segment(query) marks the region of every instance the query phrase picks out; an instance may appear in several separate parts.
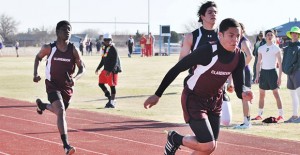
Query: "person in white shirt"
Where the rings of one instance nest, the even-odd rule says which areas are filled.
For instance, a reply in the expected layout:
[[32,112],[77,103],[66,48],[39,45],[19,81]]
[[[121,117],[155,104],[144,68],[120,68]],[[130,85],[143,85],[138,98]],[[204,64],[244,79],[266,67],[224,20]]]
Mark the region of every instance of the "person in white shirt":
[[[274,32],[271,30],[267,30],[265,33],[266,40],[266,44],[265,44],[258,49],[258,61],[256,67],[256,77],[255,82],[260,84],[259,85],[260,90],[259,99],[259,105],[258,116],[253,119],[254,120],[261,120],[262,118],[263,111],[264,105],[265,91],[268,90],[272,90],[277,103],[277,104],[279,115],[277,118],[277,121],[283,121],[283,115],[282,104],[278,89],[281,84],[282,67],[281,62],[282,58],[281,57],[281,51],[279,47],[272,41],[275,36],[274,37]],[[279,70],[277,75],[276,69],[276,65],[278,64],[278,65]]]

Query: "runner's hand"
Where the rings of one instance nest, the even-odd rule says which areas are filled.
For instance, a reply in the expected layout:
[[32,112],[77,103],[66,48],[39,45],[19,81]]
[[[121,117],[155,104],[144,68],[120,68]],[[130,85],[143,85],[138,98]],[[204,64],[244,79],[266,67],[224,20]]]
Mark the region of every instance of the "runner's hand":
[[38,83],[41,79],[41,77],[39,76],[34,76],[33,78],[33,82],[34,82]]
[[148,109],[157,104],[159,100],[159,97],[155,95],[153,95],[149,97],[144,103],[144,108],[147,109]]

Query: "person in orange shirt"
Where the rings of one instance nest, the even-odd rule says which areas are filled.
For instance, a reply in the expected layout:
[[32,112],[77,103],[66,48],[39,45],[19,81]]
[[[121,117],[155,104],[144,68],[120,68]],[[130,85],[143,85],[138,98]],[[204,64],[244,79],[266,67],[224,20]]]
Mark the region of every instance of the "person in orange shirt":
[[146,54],[146,47],[145,49],[147,39],[146,38],[144,34],[142,34],[142,36],[140,40],[141,52],[141,57],[145,56]]

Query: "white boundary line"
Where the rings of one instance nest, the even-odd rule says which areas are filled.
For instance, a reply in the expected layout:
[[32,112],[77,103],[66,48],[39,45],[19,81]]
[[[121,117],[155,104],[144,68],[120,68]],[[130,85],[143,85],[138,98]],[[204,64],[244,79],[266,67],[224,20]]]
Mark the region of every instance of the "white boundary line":
[[[163,148],[163,146],[161,146],[153,144],[146,143],[133,140],[117,137],[108,135],[91,132],[89,132],[77,129],[72,128],[68,128],[74,130],[88,133],[102,136],[107,137],[123,140],[132,142],[147,145],[154,146]],[[252,149],[264,151],[276,153],[280,153],[288,155],[294,155],[296,154],[292,154],[278,151],[270,150],[262,148],[258,148],[250,146],[241,145],[229,143],[223,142],[218,141],[218,143],[239,147],[249,148]],[[17,119],[21,119],[21,120],[33,122],[47,125],[56,126],[56,125],[51,124],[47,124],[40,122],[23,119],[10,116],[6,116],[9,117],[11,117]],[[71,117],[68,116],[68,118],[83,120],[93,122],[97,122],[99,121],[94,121],[92,120],[79,118]],[[27,111],[32,111],[30,110],[20,108],[13,108],[16,109]],[[140,130],[144,130],[153,132],[157,132],[158,131],[143,129],[137,129]],[[117,125],[113,125],[110,123],[106,123],[104,124],[108,124],[112,126],[119,126]],[[185,152],[189,152],[191,151],[185,150],[179,150]],[[162,133],[160,132],[159,132],[157,133]],[[129,126],[128,128],[130,128]]]
[[[83,130],[73,128],[69,128],[67,129],[74,130],[80,132],[82,132],[92,134],[101,136],[106,137],[117,139],[130,142],[136,143],[144,145],[157,147],[162,148],[164,148],[164,146],[156,145],[157,144],[146,143],[142,142],[129,139],[123,138],[118,137],[104,134],[97,133],[90,131],[92,132],[88,132]],[[14,119],[30,122],[40,124],[51,126],[56,126],[56,124],[54,125],[55,124],[44,123],[36,121],[30,120],[25,119],[11,116],[4,115],[0,115],[0,116],[9,118]],[[189,152],[191,151],[185,150],[181,150],[180,151],[185,152]],[[25,134],[24,136],[26,136]]]
[[[62,144],[52,141],[47,140],[34,137],[25,135],[24,134],[20,134],[15,132],[8,131],[6,130],[0,129],[0,131],[7,133],[16,135],[21,136],[28,138],[42,141],[50,143],[55,144],[62,146]],[[97,152],[96,152],[89,150],[77,147],[76,148],[76,149],[86,151],[86,152],[98,154],[103,155],[108,155],[106,154],[101,153]],[[3,116],[2,114],[1,116]]]
[[241,145],[229,143],[223,142],[219,142],[218,140],[218,143],[223,143],[221,144],[229,145],[237,147],[251,148],[252,149],[264,151],[275,153],[278,153],[284,155],[282,154],[289,155],[296,155],[298,154],[287,153],[278,151],[270,150],[262,148],[258,148],[250,146]]
[[[138,129],[133,127],[129,127],[118,125],[116,125],[112,123],[104,123],[110,125],[110,126],[125,127],[123,128],[133,129],[145,131],[157,133],[165,133],[162,131],[157,131],[148,129],[144,129],[138,128]],[[89,120],[91,119],[78,118],[69,116],[65,116],[68,118],[80,120],[91,122],[95,123],[99,123],[99,121]],[[34,111],[26,109],[18,108],[13,108],[16,109],[25,111],[29,111],[32,112]],[[185,127],[183,126],[177,126],[180,127]]]
[[11,155],[6,153],[0,151],[0,154],[7,155]]

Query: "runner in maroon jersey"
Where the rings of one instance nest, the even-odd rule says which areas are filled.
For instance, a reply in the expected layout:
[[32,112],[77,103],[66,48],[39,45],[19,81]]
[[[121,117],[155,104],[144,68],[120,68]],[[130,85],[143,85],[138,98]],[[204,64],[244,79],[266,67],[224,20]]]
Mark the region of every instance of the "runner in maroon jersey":
[[195,151],[193,154],[211,154],[216,149],[220,126],[220,114],[221,110],[223,93],[222,92],[223,86],[229,76],[232,74],[236,94],[238,97],[247,101],[252,101],[253,96],[251,91],[246,91],[244,85],[244,78],[245,56],[237,47],[240,38],[241,32],[240,24],[235,20],[231,18],[227,18],[220,23],[219,42],[205,45],[199,47],[193,52],[185,57],[172,68],[168,71],[156,92],[145,101],[144,106],[147,109],[157,104],[164,91],[180,73],[194,66],[196,66],[194,73],[188,80],[186,85],[182,93],[181,101],[185,120],[190,126],[195,135],[196,136],[183,136],[175,131],[170,131],[168,134],[168,139],[165,148],[165,155],[173,155],[181,144]]
[[[57,125],[66,154],[70,155],[76,152],[75,147],[71,146],[68,141],[67,127],[66,116],[66,110],[69,106],[69,102],[72,96],[74,83],[82,76],[85,70],[85,67],[78,50],[69,40],[71,35],[71,24],[67,21],[59,21],[56,27],[56,31],[57,39],[54,43],[44,45],[36,56],[35,60],[34,69],[34,73],[33,82],[38,82],[42,79],[38,74],[38,68],[41,60],[47,55],[46,72],[46,77],[45,81],[48,98],[51,104],[44,103],[39,99],[36,100],[37,106],[37,111],[40,115],[46,109],[57,115]],[[77,75],[73,77],[76,65],[78,69]]]

